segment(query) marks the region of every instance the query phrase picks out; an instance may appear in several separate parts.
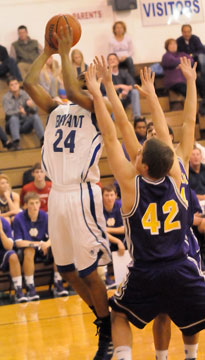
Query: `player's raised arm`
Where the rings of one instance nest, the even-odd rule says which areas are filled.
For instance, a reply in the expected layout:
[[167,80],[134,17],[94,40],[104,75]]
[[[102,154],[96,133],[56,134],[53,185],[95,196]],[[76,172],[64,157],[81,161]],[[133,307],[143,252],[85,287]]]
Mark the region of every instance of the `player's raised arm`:
[[114,85],[112,81],[112,73],[111,68],[108,68],[104,57],[102,55],[101,60],[96,56],[94,61],[96,65],[98,73],[101,77],[106,90],[106,93],[111,103],[115,121],[121,132],[125,146],[130,158],[131,162],[134,163],[138,152],[141,147],[141,145],[138,141],[133,127],[129,120],[128,121],[127,115],[121,102],[116,92]]
[[174,178],[176,183],[179,189],[181,182],[181,174],[179,164],[177,158],[168,129],[167,122],[164,113],[162,109],[155,91],[154,84],[155,73],[151,73],[151,68],[147,69],[145,66],[144,71],[140,70],[141,87],[137,85],[136,87],[140,92],[144,96],[145,96],[149,107],[156,132],[159,139],[165,143],[170,146],[170,147],[174,152],[174,162],[169,174]]
[[82,90],[80,82],[76,77],[75,73],[74,73],[72,64],[69,58],[70,51],[72,44],[72,29],[67,25],[65,29],[61,28],[60,31],[60,35],[54,34],[58,42],[58,51],[61,57],[62,65],[62,69],[63,79],[64,85],[68,99],[73,102],[79,105],[92,113],[94,111],[94,107],[93,102],[86,92]]
[[46,112],[49,113],[56,107],[58,106],[58,103],[54,100],[52,98],[39,83],[40,72],[50,56],[55,52],[48,46],[46,39],[45,41],[45,45],[44,50],[34,62],[23,83],[24,88],[26,91],[37,105]]
[[130,195],[130,181],[133,186],[134,191],[136,170],[132,164],[126,159],[120,143],[117,138],[116,128],[108,111],[103,100],[102,93],[101,95],[99,84],[96,79],[96,70],[94,65],[90,65],[87,70],[86,77],[86,81],[89,92],[93,95],[94,105],[99,128],[103,137],[104,142],[108,157],[108,160],[112,171],[121,188],[123,198],[123,193],[126,193],[127,189],[127,196],[124,202],[128,207],[123,210],[129,211],[131,206],[133,205],[133,191]]
[[186,57],[182,57],[180,60],[180,64],[179,66],[187,82],[186,98],[185,101],[183,113],[183,124],[181,138],[180,142],[176,150],[177,155],[179,155],[183,161],[187,174],[188,174],[189,159],[193,148],[195,137],[195,128],[197,108],[197,101],[196,78],[196,68],[197,64],[196,62],[192,68],[191,64],[191,60]]

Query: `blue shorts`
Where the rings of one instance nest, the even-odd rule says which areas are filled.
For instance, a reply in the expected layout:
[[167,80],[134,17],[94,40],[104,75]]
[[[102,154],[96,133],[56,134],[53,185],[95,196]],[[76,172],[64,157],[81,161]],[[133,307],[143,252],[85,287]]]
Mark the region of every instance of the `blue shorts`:
[[114,295],[110,300],[110,304],[113,310],[118,312],[122,312],[126,314],[129,321],[137,327],[141,329],[152,320],[160,313],[165,313],[169,315],[172,320],[180,329],[184,335],[190,336],[205,328],[205,278],[199,268],[196,261],[192,258],[188,257],[171,263],[162,263],[150,266],[145,268],[141,267],[131,267],[126,279],[119,287]]
[[2,250],[4,249],[0,250],[0,270],[4,271],[8,271],[9,269],[9,257],[13,254],[15,254],[15,251],[13,250]]

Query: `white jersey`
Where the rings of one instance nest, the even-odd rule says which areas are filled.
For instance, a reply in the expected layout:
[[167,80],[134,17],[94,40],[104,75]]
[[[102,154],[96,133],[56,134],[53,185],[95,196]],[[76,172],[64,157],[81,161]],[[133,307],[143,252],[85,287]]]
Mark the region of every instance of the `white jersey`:
[[42,149],[42,165],[47,175],[53,184],[60,185],[78,184],[84,182],[91,182],[97,183],[100,178],[100,173],[98,165],[99,159],[102,153],[103,143],[102,137],[97,125],[95,114],[90,112],[75,104],[67,104],[65,105],[60,105],[49,115],[44,135],[44,145]]

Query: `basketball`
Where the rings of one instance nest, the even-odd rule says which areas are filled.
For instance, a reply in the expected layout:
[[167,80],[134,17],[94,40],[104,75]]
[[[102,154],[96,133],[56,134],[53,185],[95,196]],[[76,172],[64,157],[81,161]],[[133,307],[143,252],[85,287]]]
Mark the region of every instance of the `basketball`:
[[52,17],[47,23],[45,31],[45,38],[51,48],[56,49],[58,48],[58,44],[56,39],[53,35],[55,31],[59,36],[61,26],[64,30],[67,24],[68,25],[72,28],[73,37],[73,41],[72,46],[74,46],[79,40],[81,36],[81,26],[79,22],[74,16],[67,14],[60,14]]

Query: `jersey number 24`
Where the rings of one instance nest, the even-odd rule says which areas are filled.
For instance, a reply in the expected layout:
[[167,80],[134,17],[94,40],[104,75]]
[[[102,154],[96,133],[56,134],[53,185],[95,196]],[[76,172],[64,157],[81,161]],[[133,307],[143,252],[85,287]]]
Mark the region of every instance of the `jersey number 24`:
[[63,142],[63,131],[62,129],[58,129],[55,134],[56,137],[57,135],[57,138],[53,144],[53,151],[56,152],[63,152],[63,149],[66,148],[70,150],[70,153],[74,153],[75,143],[75,138],[76,130],[71,130]]

